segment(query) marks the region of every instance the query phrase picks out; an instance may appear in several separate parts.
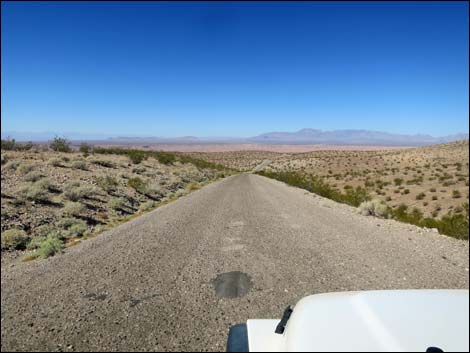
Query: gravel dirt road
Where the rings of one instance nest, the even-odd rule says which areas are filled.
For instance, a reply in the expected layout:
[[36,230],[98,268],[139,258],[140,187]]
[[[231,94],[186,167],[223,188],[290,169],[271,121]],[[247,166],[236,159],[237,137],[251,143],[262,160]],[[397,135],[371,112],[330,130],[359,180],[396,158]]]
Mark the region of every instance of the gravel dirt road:
[[95,351],[112,350],[175,350],[224,350],[229,326],[253,318],[279,318],[287,305],[294,304],[305,295],[335,291],[384,289],[431,288],[469,288],[468,260],[469,253],[468,242],[455,240],[432,232],[419,231],[414,226],[358,215],[354,209],[257,175],[241,174],[217,182],[103,234],[69,249],[63,254],[49,259],[22,263],[18,261],[1,268],[1,350]]

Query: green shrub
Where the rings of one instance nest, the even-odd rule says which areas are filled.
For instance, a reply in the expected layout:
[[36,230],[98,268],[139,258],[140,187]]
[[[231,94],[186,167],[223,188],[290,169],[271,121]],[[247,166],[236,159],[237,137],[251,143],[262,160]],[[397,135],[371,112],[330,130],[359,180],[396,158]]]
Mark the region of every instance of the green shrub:
[[125,198],[121,198],[115,197],[113,198],[111,198],[108,202],[108,206],[112,209],[116,211],[123,211],[126,205],[127,201]]
[[425,193],[422,192],[416,195],[416,200],[423,200],[425,197],[426,196]]
[[96,165],[97,165],[108,168],[115,168],[116,166],[114,162],[109,160],[99,159],[93,159],[91,162]]
[[60,191],[58,187],[54,183],[53,184],[49,178],[42,178],[34,183],[36,186],[44,189],[49,191],[50,192],[56,192]]
[[27,243],[28,238],[25,231],[20,229],[10,229],[1,232],[1,248],[11,250],[21,250],[25,248]]
[[82,160],[76,160],[72,162],[71,166],[73,169],[86,170],[87,170],[87,165],[86,161]]
[[42,258],[47,258],[61,252],[64,248],[64,245],[57,235],[53,234],[50,234],[45,240],[41,242],[39,249],[37,251],[37,256],[41,257]]
[[50,159],[49,158],[48,164],[54,167],[63,167],[63,160],[60,158],[54,157]]
[[85,212],[86,208],[84,205],[78,202],[67,202],[64,207],[62,211],[64,215],[73,216],[78,216]]
[[65,231],[60,234],[63,234],[62,237],[68,238],[66,237],[80,236],[84,234],[87,229],[87,226],[85,221],[71,217],[67,217],[69,218],[62,218],[56,225]]
[[139,164],[148,157],[147,156],[144,152],[145,151],[132,150],[128,152],[128,156],[132,163],[135,164]]
[[144,194],[146,191],[147,187],[146,183],[140,178],[138,177],[133,177],[128,180],[128,186],[132,188],[139,193]]
[[15,149],[18,151],[26,151],[31,150],[32,146],[33,148],[33,143],[31,142],[26,142],[28,143],[20,144],[17,143]]
[[82,184],[78,181],[70,181],[64,185],[64,196],[68,199],[72,201],[77,201],[84,198],[87,198],[94,194],[95,191],[93,186],[85,184]]
[[89,145],[85,143],[82,143],[79,148],[79,150],[86,158],[92,151],[92,146]]
[[113,192],[117,190],[117,186],[119,185],[115,178],[107,175],[103,177],[99,176],[95,178],[97,185],[102,189],[108,193]]
[[53,150],[59,152],[67,152],[65,153],[71,152],[70,143],[67,139],[58,137],[56,136],[50,144],[49,147]]
[[142,203],[139,208],[142,211],[148,211],[156,207],[157,207],[158,203],[154,201],[148,201],[143,203]]
[[25,175],[24,180],[28,182],[35,182],[45,177],[45,176],[42,172],[38,171],[32,171]]
[[373,216],[381,218],[389,218],[390,214],[390,211],[388,207],[382,202],[380,200],[374,199],[374,200],[362,202],[359,206],[359,211],[362,215],[369,216]]
[[272,172],[263,171],[256,173],[258,174],[285,182],[286,184],[305,189],[309,191],[338,202],[344,203],[358,207],[362,202],[370,200],[370,196],[366,189],[359,187],[346,189],[346,193],[341,193],[329,186],[321,177],[305,175],[297,172]]
[[47,186],[40,180],[34,183],[23,185],[19,190],[18,195],[21,200],[29,200],[37,202],[49,202],[49,191]]
[[55,232],[56,230],[56,229],[53,225],[49,224],[44,224],[39,226],[34,229],[34,233],[36,236],[37,237],[41,237],[45,238],[51,233]]
[[86,232],[88,228],[87,228],[86,224],[81,223],[77,223],[73,225],[67,230],[67,232],[68,236],[73,237],[80,237]]
[[47,239],[45,236],[34,236],[36,237],[32,237],[30,241],[27,243],[26,248],[29,250],[34,250],[40,248],[42,243]]
[[456,190],[453,190],[452,193],[452,197],[455,198],[461,198],[461,194],[460,191]]
[[450,213],[442,217],[437,227],[441,233],[461,239],[467,239],[468,241],[469,235],[469,226],[468,215],[466,216],[462,214],[454,214]]
[[33,170],[34,169],[34,165],[29,163],[22,163],[18,166],[17,171],[22,174],[26,174]]
[[364,189],[360,187],[358,187],[354,189],[350,189],[346,191],[346,194],[341,196],[338,201],[340,202],[342,198],[344,203],[357,207],[362,203],[366,201],[370,200],[370,196],[368,195],[367,190]]
[[8,139],[1,139],[1,150],[15,150],[16,146],[16,142],[15,139],[10,139],[6,138]]

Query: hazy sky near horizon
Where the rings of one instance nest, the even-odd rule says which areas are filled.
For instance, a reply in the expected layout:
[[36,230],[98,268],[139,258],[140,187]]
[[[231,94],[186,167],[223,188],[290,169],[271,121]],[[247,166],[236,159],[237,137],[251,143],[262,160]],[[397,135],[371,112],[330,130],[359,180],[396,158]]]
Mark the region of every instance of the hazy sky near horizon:
[[293,131],[306,127],[326,130],[345,129],[363,129],[402,133],[423,133],[439,136],[468,131],[469,101],[469,8],[467,2],[297,2],[221,3],[109,2],[2,2],[1,47],[1,126],[3,131],[100,133],[115,135],[174,136],[251,136],[268,131]]

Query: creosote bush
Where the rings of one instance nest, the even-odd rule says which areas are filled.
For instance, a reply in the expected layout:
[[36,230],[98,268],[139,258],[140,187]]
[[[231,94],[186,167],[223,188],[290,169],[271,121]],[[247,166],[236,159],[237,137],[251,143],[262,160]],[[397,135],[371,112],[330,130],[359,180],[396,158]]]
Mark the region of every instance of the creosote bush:
[[66,183],[63,191],[66,198],[72,201],[78,201],[81,199],[90,197],[95,192],[95,188],[91,185],[83,184],[78,181],[71,181],[67,183]]
[[87,226],[86,222],[80,219],[70,217],[66,218],[62,218],[57,224],[57,226],[64,230],[61,233],[62,238],[67,238],[72,237],[79,236],[83,235],[86,231],[87,230]]
[[93,164],[108,168],[115,168],[116,166],[114,162],[110,160],[100,159],[96,158],[91,161]]
[[20,229],[10,229],[1,232],[1,248],[9,250],[20,250],[25,248],[27,243],[28,238],[25,231]]
[[54,157],[50,159],[49,158],[48,164],[54,167],[63,167],[63,160],[60,158]]
[[80,159],[72,162],[71,166],[73,169],[86,170],[87,170],[87,165],[86,161]]
[[89,145],[85,143],[82,143],[79,148],[79,151],[86,157],[91,153],[93,148]]
[[24,180],[28,182],[35,182],[45,177],[45,176],[42,172],[38,171],[32,171],[25,175]]
[[374,200],[364,202],[359,205],[359,211],[362,215],[369,216],[373,216],[381,218],[389,218],[390,214],[390,211],[386,204],[380,201],[381,200],[374,199]]
[[47,238],[40,243],[39,248],[36,253],[36,257],[37,256],[44,259],[54,255],[61,252],[64,248],[64,245],[60,238],[55,234],[54,233],[49,235],[48,234]]
[[62,213],[69,216],[78,216],[84,213],[86,209],[86,207],[82,204],[79,202],[67,202],[64,207]]
[[108,193],[116,191],[119,184],[118,183],[116,179],[110,176],[107,175],[103,177],[99,176],[95,178],[97,185],[106,192]]
[[154,201],[146,201],[139,206],[139,210],[144,211],[148,211],[156,207],[157,207],[158,203]]
[[112,209],[116,211],[124,211],[127,201],[125,198],[112,197],[108,202],[108,206]]
[[139,193],[143,194],[145,193],[147,189],[147,185],[146,184],[141,178],[137,177],[133,177],[128,180],[128,186],[132,188],[138,192]]
[[50,144],[49,147],[53,150],[57,152],[67,152],[65,153],[71,152],[70,143],[67,139],[59,137],[56,136]]

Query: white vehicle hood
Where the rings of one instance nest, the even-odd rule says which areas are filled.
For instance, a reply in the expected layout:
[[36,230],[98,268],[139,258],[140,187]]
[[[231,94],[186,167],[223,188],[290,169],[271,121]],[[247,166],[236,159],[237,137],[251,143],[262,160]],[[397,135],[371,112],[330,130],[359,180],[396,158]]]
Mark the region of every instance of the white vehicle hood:
[[283,335],[275,334],[274,329],[280,320],[248,320],[247,325],[250,351],[415,351],[425,352],[429,347],[436,347],[446,351],[469,351],[469,290],[394,290],[392,291],[376,291],[333,293],[308,296],[297,302]]

